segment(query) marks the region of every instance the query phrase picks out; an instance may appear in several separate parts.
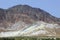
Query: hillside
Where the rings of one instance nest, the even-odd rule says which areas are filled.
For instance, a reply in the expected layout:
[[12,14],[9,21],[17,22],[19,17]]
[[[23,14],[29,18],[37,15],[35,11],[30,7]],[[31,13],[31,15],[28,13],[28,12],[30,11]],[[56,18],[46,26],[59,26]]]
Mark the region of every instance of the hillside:
[[[18,36],[19,33],[19,36],[22,36],[23,35],[23,36],[27,36],[28,35],[28,36],[60,36],[60,33],[59,33],[60,32],[59,30],[60,30],[60,19],[56,17],[53,16],[47,12],[39,8],[35,8],[27,5],[17,5],[7,9],[2,9],[2,8],[0,8],[0,31],[1,32],[0,35],[1,37],[5,37],[3,35],[5,35],[7,37],[7,36]],[[42,33],[45,33],[45,34],[42,34]],[[33,32],[35,32],[34,34]],[[9,35],[11,33],[11,35]],[[37,34],[38,32],[39,34]],[[24,30],[27,30],[27,31]],[[20,33],[20,32],[22,32]],[[28,34],[26,35],[26,34]],[[31,28],[31,29],[30,28]],[[26,33],[25,32],[26,32]],[[25,33],[25,34],[24,34]],[[35,33],[36,33],[36,34]],[[35,34],[35,35],[34,35]]]

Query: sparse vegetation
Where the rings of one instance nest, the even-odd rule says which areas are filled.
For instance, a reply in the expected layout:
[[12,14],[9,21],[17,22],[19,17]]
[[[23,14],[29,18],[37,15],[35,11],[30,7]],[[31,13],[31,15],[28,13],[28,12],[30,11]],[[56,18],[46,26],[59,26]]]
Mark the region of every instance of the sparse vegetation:
[[0,38],[0,40],[60,40],[60,38],[55,38],[57,39],[53,38],[46,38],[34,37],[14,37],[10,38]]

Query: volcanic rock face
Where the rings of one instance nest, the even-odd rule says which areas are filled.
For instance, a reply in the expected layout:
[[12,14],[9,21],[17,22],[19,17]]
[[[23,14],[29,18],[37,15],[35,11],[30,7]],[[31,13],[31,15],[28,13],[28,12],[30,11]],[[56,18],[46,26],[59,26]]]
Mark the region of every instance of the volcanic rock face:
[[[17,31],[18,30],[24,29],[26,26],[27,28],[30,27],[30,25],[32,25],[34,23],[38,21],[41,21],[46,23],[48,23],[47,25],[50,23],[50,24],[53,24],[54,25],[54,24],[57,24],[59,28],[60,27],[59,25],[60,25],[60,19],[59,18],[57,18],[49,14],[50,14],[41,9],[38,8],[34,8],[27,5],[17,5],[17,6],[13,6],[14,7],[8,8],[8,9],[0,9],[0,32],[6,32],[6,31]],[[44,24],[44,25],[46,25]],[[55,27],[54,27],[55,28]],[[47,29],[48,30],[48,29]],[[54,30],[54,29],[53,29]],[[58,29],[57,29],[58,30]],[[54,32],[55,32],[55,31]],[[57,32],[58,32],[58,31]]]
[[[21,20],[21,17],[22,17],[22,20],[26,19],[26,18],[28,19],[29,18],[29,19],[38,20],[40,21],[41,20],[41,21],[48,22],[48,23],[57,23],[60,22],[60,20],[57,18],[51,15],[48,13],[38,8],[33,8],[27,5],[18,5],[11,8],[10,8],[7,10],[7,14],[9,14],[9,16],[11,16],[10,18],[13,16],[14,19],[15,15],[17,16],[18,19],[19,19],[18,17],[20,17]],[[22,16],[21,15],[22,15]],[[16,19],[16,18],[15,18]]]
[[42,10],[38,8],[33,8],[27,5],[16,5],[18,6],[14,6],[6,10],[2,9],[0,9],[0,22],[4,23],[8,22],[9,23],[15,23],[17,21],[21,21],[19,20],[29,23],[32,21],[39,21],[37,20],[46,22],[51,23],[59,23],[60,25],[60,20],[57,18]]

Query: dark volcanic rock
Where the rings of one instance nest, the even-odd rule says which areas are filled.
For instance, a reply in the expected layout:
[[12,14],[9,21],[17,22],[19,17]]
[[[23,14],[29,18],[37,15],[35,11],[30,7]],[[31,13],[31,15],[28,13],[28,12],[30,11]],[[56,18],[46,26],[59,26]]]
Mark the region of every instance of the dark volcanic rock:
[[38,8],[34,8],[27,5],[16,5],[18,6],[14,6],[6,10],[2,9],[0,9],[0,27],[5,27],[5,28],[9,26],[8,24],[13,24],[18,21],[22,21],[28,23],[32,23],[34,21],[43,21],[49,23],[56,23],[60,24],[60,19],[57,18],[51,15],[47,12],[46,12],[43,10]]

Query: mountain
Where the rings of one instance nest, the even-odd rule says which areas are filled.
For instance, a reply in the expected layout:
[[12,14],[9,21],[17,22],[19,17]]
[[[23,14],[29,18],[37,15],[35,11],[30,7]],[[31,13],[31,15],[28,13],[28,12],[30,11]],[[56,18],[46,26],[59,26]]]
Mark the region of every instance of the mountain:
[[[60,28],[60,19],[56,17],[53,16],[47,12],[39,8],[35,8],[27,5],[18,5],[14,6],[10,8],[6,9],[1,9],[0,7],[0,32],[3,32],[1,33],[0,33],[0,37],[5,37],[3,35],[7,36],[7,35],[11,33],[12,34],[8,36],[13,36],[11,35],[16,36],[21,35],[25,35],[28,36],[26,35],[30,36],[57,36],[58,35],[59,37],[60,33],[59,34],[60,30],[59,32]],[[34,34],[35,32],[36,34]],[[27,31],[26,32],[26,30],[27,30]],[[20,32],[21,32],[21,33],[20,34]],[[33,34],[33,32],[34,32],[34,33]],[[24,34],[24,33],[25,33],[26,34]],[[37,34],[37,33],[38,33],[39,34]],[[45,34],[42,34],[43,33]],[[31,35],[29,35],[29,34],[30,34]]]

